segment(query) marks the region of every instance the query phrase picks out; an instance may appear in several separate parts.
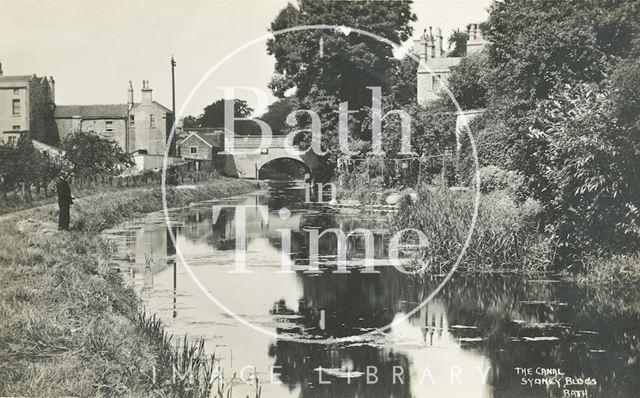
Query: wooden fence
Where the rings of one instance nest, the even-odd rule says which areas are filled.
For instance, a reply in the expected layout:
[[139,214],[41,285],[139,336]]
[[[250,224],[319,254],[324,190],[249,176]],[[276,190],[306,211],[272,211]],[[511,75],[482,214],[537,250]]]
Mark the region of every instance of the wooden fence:
[[[144,174],[125,176],[100,175],[85,177],[75,177],[69,182],[73,193],[81,191],[87,193],[104,189],[161,186],[162,180],[162,172],[149,172]],[[0,202],[6,201],[7,202],[17,201],[21,202],[30,201],[36,201],[56,195],[55,188],[55,182],[52,181],[46,184],[36,184],[29,186],[23,185],[17,189],[7,192],[3,192],[0,196]],[[164,182],[168,185],[183,184],[193,184],[214,179],[219,177],[219,172],[216,170],[198,171],[177,168],[167,173],[167,180]]]

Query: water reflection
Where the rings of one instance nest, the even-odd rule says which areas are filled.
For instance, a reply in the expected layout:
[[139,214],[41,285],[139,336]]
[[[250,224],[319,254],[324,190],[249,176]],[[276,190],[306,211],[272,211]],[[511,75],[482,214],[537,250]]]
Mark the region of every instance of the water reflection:
[[[600,397],[640,397],[639,333],[640,327],[640,300],[638,291],[595,291],[558,280],[534,280],[512,275],[487,275],[453,278],[437,297],[408,319],[390,329],[337,344],[305,344],[271,338],[242,325],[207,300],[175,259],[175,249],[170,243],[161,213],[107,233],[118,246],[117,260],[131,271],[148,309],[159,314],[175,333],[206,336],[208,348],[217,352],[222,365],[238,372],[245,366],[256,367],[266,397],[562,397],[565,389],[554,385],[524,386],[515,368],[559,369],[572,378],[595,378],[597,385],[570,387]],[[223,209],[214,225],[210,203],[172,212],[178,246],[202,283],[221,301],[246,320],[281,335],[315,339],[360,335],[386,325],[411,310],[436,287],[440,280],[418,281],[390,267],[378,266],[379,274],[348,273],[278,273],[282,256],[281,229],[291,229],[291,246],[285,256],[301,269],[308,263],[309,243],[305,229],[341,227],[346,232],[361,227],[375,228],[375,257],[384,265],[386,235],[384,214],[340,214],[325,206],[301,203],[302,190],[281,187],[267,194],[250,195],[218,204],[268,205],[270,213],[266,222],[258,211],[247,210],[247,263],[252,275],[229,274],[234,262],[235,236],[235,213],[231,207]],[[337,239],[329,237],[320,241],[320,256],[325,268],[334,269]],[[357,265],[364,254],[363,239],[349,239],[348,264]],[[283,220],[277,211],[286,206],[292,215]],[[240,397],[251,393],[251,387],[238,385]]]

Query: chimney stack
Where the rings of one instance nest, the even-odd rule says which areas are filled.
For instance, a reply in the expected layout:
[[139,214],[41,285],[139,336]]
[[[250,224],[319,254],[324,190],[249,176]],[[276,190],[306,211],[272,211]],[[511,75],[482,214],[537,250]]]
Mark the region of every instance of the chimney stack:
[[474,53],[481,51],[487,43],[483,36],[480,24],[475,23],[468,26],[467,55]]
[[134,101],[134,93],[131,80],[130,82],[129,80],[129,87],[127,91],[127,101],[128,109],[130,109],[133,107]]
[[427,57],[430,58],[434,58],[435,56],[435,46],[432,27],[430,25],[429,30],[429,34],[427,38],[427,49],[428,47],[427,53],[428,53]]
[[[50,90],[50,97],[51,103],[55,104],[55,82],[52,76],[48,76],[50,77],[47,79]],[[0,76],[1,74],[1,66],[0,68]]]
[[2,63],[0,63],[0,76],[4,75],[3,74],[2,67]]
[[147,80],[143,80],[143,86],[141,92],[141,103],[144,105],[151,105],[152,101],[152,89],[149,88],[149,83]]
[[437,30],[436,45],[436,56],[438,57],[442,57],[444,53],[443,44],[442,28],[438,28]]
[[425,28],[422,34],[419,38],[414,41],[416,54],[419,58],[421,61],[425,61],[428,56],[427,39],[427,32]]

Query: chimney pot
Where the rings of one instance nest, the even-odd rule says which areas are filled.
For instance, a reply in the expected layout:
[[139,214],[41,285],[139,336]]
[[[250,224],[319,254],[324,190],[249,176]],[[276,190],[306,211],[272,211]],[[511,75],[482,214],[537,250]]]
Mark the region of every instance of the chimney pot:
[[152,102],[152,89],[149,88],[149,84],[148,80],[143,80],[143,87],[141,91],[142,92],[141,101],[143,105],[150,105]]

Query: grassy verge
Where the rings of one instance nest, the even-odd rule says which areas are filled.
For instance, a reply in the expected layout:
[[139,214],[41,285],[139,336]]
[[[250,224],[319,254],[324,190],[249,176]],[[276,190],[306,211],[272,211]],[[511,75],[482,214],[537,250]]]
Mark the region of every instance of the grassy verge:
[[[158,188],[136,188],[117,193],[97,194],[79,201],[72,212],[72,232],[59,233],[55,229],[55,208],[49,207],[34,209],[3,217],[0,232],[0,319],[0,396],[202,396],[206,394],[204,380],[212,371],[212,358],[204,358],[199,344],[181,344],[181,351],[176,348],[160,323],[140,315],[140,302],[132,289],[125,286],[120,275],[111,267],[108,246],[98,235],[101,230],[133,217],[162,208],[162,197]],[[255,189],[255,185],[247,181],[221,179],[189,189],[170,188],[167,198],[171,207],[186,205],[190,202],[245,193]],[[172,383],[173,366],[181,373],[193,360],[201,377],[193,383]]]

